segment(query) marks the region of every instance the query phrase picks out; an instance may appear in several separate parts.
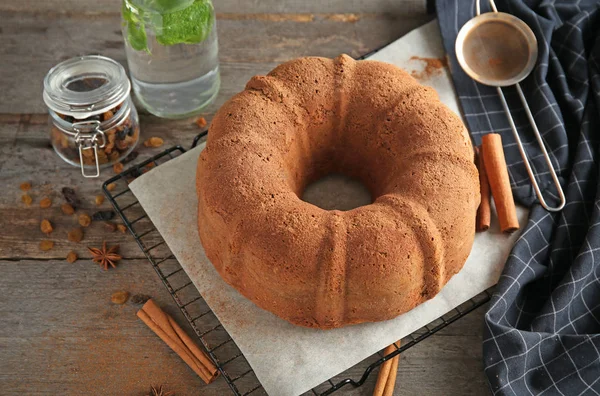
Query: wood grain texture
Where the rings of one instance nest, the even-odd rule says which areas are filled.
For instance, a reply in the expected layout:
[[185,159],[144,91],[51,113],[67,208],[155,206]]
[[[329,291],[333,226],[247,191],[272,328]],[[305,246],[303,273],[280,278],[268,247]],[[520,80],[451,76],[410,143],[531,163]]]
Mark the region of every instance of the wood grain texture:
[[[114,174],[108,169],[99,180],[82,179],[78,170],[59,159],[49,145],[46,110],[41,99],[42,80],[49,68],[60,61],[79,54],[101,53],[126,64],[120,29],[119,0],[3,0],[0,5],[0,179],[3,188],[0,197],[0,321],[0,382],[3,395],[91,394],[114,395],[145,395],[151,385],[165,384],[178,395],[229,395],[229,390],[222,378],[207,386],[134,315],[138,307],[129,302],[121,307],[110,303],[110,294],[119,290],[150,295],[182,325],[186,322],[130,234],[108,233],[100,222],[85,229],[85,239],[77,245],[66,240],[66,232],[77,225],[76,216],[65,216],[60,210],[62,186],[73,187],[84,202],[78,213],[95,211],[94,196],[100,194],[102,181]],[[357,56],[379,47],[433,18],[425,13],[425,0],[286,0],[215,0],[218,17],[222,86],[217,102],[205,111],[208,120],[225,100],[242,89],[251,76],[268,72],[279,63],[303,55],[335,56],[341,53]],[[482,308],[401,355],[395,395],[486,394],[481,355]],[[165,139],[165,147],[177,144],[188,145],[199,130],[192,120],[168,121],[142,114],[142,139],[157,135]],[[100,246],[103,240],[120,245],[123,258],[117,269],[105,272],[92,262],[85,246]],[[370,395],[376,378],[374,372],[363,387],[356,389],[345,387],[339,394]],[[360,378],[366,366],[378,358],[374,356],[337,377],[334,382],[347,377]],[[21,202],[19,183],[31,181],[33,204],[28,208]],[[49,238],[39,231],[39,222],[46,217],[56,228]],[[45,253],[38,249],[41,239],[55,240],[55,248]],[[139,146],[140,161],[161,151]],[[68,251],[75,250],[81,258],[73,265],[65,262]],[[161,240],[157,235],[150,234],[143,240],[149,247]],[[38,201],[47,196],[54,202],[50,208],[41,209]],[[160,246],[154,253],[161,258],[169,255],[168,249]],[[146,219],[137,223],[140,228],[151,226]],[[106,201],[101,208],[110,208]]]
[[[300,56],[322,56],[333,57],[345,52],[352,56],[360,56],[397,38],[430,19],[429,15],[396,16],[385,14],[377,14],[350,22],[341,22],[334,19],[318,16],[311,22],[298,21],[292,18],[241,18],[219,19],[218,24],[221,68],[223,85],[220,98],[227,98],[242,89],[249,76],[268,72],[275,64]],[[42,101],[43,79],[48,70],[58,62],[78,55],[91,54],[103,54],[126,65],[118,13],[104,14],[67,14],[51,12],[25,13],[17,11],[2,11],[0,18],[0,59],[0,84],[4,97],[11,100],[0,100],[0,113],[44,113],[46,109]]]
[[[422,14],[426,12],[426,0],[330,0],[326,1],[316,0],[213,0],[216,11],[220,13],[252,14],[261,13],[329,13],[333,14],[348,13],[385,13],[401,15]],[[99,14],[118,12],[122,0],[98,0],[94,1],[68,0],[5,0],[0,3],[0,11],[5,10],[24,12],[38,12],[43,11]]]

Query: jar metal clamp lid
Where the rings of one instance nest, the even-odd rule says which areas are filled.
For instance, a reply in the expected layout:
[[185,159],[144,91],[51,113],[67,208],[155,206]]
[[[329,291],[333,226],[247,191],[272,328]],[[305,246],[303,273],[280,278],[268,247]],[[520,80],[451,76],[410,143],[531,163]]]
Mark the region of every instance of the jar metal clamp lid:
[[[100,173],[98,158],[98,148],[104,148],[107,141],[104,131],[121,123],[128,117],[131,110],[129,106],[122,106],[112,119],[101,123],[99,117],[95,117],[121,104],[129,97],[131,85],[123,67],[112,59],[98,55],[90,55],[70,59],[60,63],[51,69],[45,77],[43,97],[56,127],[64,133],[73,137],[78,147],[82,174],[85,177],[98,177]],[[96,169],[96,174],[86,174],[83,161],[83,154],[84,150],[94,150]],[[66,116],[73,118],[73,122],[69,123],[64,120]]]

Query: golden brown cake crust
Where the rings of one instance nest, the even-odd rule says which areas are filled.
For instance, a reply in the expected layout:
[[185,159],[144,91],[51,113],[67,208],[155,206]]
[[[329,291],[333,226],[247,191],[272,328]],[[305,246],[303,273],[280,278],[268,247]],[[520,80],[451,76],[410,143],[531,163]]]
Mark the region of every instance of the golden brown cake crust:
[[[392,65],[375,61],[356,61],[344,54],[334,59],[310,57],[297,59],[280,65],[266,76],[253,76],[244,90],[225,103],[215,116],[209,129],[207,145],[198,162],[197,187],[199,202],[199,234],[207,256],[225,281],[259,306],[297,325],[324,329],[364,322],[390,319],[435,296],[451,277],[461,269],[470,251],[474,239],[476,210],[479,203],[479,183],[469,136],[461,120],[440,102],[435,90],[421,85],[404,71]],[[324,210],[299,199],[307,184],[331,172],[340,172],[362,181],[372,193],[374,203],[348,211]]]

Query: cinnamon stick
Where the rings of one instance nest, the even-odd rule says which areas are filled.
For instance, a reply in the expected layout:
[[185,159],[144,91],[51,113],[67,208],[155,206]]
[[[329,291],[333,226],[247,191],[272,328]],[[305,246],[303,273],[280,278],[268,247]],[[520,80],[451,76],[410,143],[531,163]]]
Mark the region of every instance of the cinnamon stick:
[[483,154],[480,148],[476,148],[477,158],[477,165],[479,173],[480,189],[481,200],[478,209],[476,219],[476,231],[485,231],[489,229],[491,222],[490,192],[490,187],[486,170],[485,169]]
[[393,396],[393,391],[394,391],[397,374],[400,355],[396,355],[392,360],[392,364],[388,378],[385,387],[383,394],[383,396]]
[[[381,365],[373,394],[373,396],[379,396],[390,395],[393,393],[398,365],[399,355],[396,355],[393,359],[387,360]],[[398,340],[394,346],[394,344],[390,345],[384,349],[384,356],[388,355],[397,349],[396,344],[399,348],[401,340]]]
[[483,136],[482,141],[482,148],[484,164],[499,220],[501,231],[509,233],[513,232],[519,229],[519,225],[516,213],[516,209],[512,192],[502,144],[501,135],[492,133]]
[[152,330],[175,352],[186,362],[190,368],[200,376],[205,383],[211,383],[218,375],[218,371],[210,359],[192,340],[170,316],[160,309],[160,307],[150,299],[144,305],[141,310],[137,311],[137,316]]

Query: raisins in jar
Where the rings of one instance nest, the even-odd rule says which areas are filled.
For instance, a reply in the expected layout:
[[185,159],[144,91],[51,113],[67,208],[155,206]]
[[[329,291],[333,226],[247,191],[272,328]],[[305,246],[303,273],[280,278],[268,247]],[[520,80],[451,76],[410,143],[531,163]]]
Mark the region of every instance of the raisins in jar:
[[[101,56],[82,56],[66,60],[49,71],[45,79],[43,96],[50,115],[50,124],[49,133],[52,146],[62,159],[73,165],[79,165],[84,177],[99,177],[99,168],[117,162],[126,156],[138,142],[138,135],[132,135],[132,139],[125,138],[133,127],[139,128],[139,118],[130,94],[131,85],[122,66],[114,60]],[[127,143],[116,148],[116,132],[126,130],[119,136]],[[86,104],[86,106],[72,106],[73,101]]]
[[116,136],[116,137],[119,141],[123,141],[131,130],[132,129],[127,127],[125,128],[117,131]]
[[128,142],[124,140],[117,140],[115,144],[118,150],[122,151],[126,150],[129,146]]

